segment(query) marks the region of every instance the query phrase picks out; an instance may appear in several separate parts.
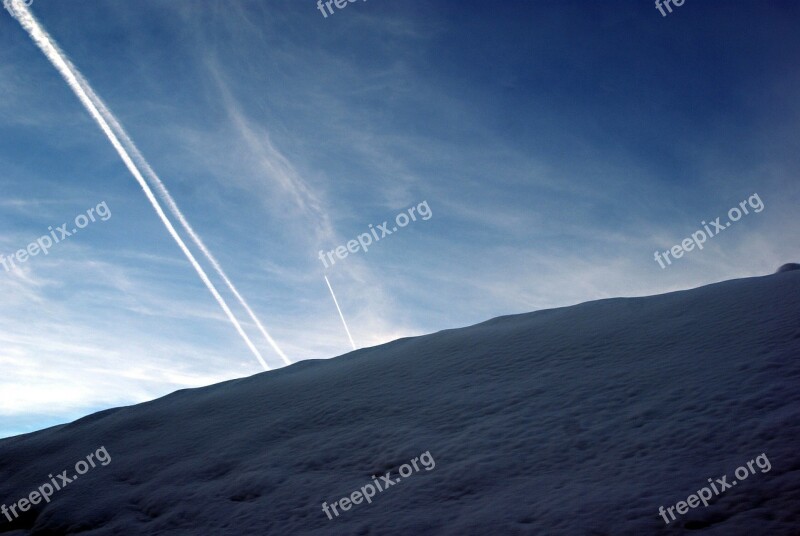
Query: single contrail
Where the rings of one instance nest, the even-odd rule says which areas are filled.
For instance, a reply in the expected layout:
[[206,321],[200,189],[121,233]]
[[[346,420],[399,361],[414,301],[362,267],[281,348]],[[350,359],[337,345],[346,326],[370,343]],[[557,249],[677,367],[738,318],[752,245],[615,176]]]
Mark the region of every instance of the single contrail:
[[30,12],[22,0],[9,0],[3,3],[13,17],[17,20],[62,76],[90,114],[96,121],[144,192],[159,217],[172,237],[176,242],[247,345],[265,370],[271,370],[258,350],[251,341],[226,303],[175,229],[167,217],[141,173],[120,141],[81,84],[72,68],[53,40]]
[[354,350],[357,349],[349,330],[342,312],[335,295],[331,285],[326,274],[325,276],[325,280],[332,296],[337,309],[351,344]]
[[159,196],[212,266],[251,318],[269,344],[287,365],[293,364],[291,360],[287,357],[267,331],[246,301],[226,274],[219,263],[189,223],[162,181],[141,153],[138,148],[122,126],[100,97],[96,94],[88,83],[68,60],[65,60],[72,68],[78,82],[91,100],[125,146],[138,166],[150,180]]

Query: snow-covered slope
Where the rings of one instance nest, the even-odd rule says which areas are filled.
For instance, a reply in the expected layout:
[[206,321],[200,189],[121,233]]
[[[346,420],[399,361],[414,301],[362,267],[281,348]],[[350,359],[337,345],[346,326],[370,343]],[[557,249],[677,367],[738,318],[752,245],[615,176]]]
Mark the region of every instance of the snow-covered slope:
[[[150,403],[102,412],[64,426],[0,441],[0,500],[9,506],[58,474],[103,446],[111,457],[110,465],[98,465],[12,524],[0,516],[0,533],[50,535],[296,535],[402,535],[653,534],[800,535],[800,270],[646,298],[605,300],[569,307],[495,319],[478,325],[395,342],[324,361],[306,361],[278,371],[200,389],[181,391]],[[730,483],[735,469],[764,453],[772,469],[756,473],[667,525],[657,511],[673,505],[725,474]],[[423,468],[372,498],[329,518],[321,508],[373,482],[372,475],[396,475],[399,467],[427,451],[436,464],[430,471]]]

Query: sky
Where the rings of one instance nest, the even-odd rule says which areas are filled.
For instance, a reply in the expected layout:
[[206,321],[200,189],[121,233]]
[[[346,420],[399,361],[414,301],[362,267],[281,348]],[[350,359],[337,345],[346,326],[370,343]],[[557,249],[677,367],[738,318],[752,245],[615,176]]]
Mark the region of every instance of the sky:
[[[335,357],[352,349],[324,278],[328,277],[358,348],[515,314],[611,297],[653,295],[734,278],[767,275],[786,262],[800,262],[798,203],[800,100],[800,5],[790,1],[706,3],[689,0],[663,17],[651,2],[375,0],[347,4],[324,17],[313,0],[78,2],[35,0],[29,8],[115,114],[270,334],[292,361]],[[0,438],[33,431],[110,407],[140,403],[169,393],[264,371],[167,232],[115,150],[57,72],[17,22],[5,10],[0,17],[0,252],[6,258],[89,209],[106,215],[36,256],[0,272]],[[670,249],[744,201],[750,213],[662,268],[653,253]],[[362,250],[323,264],[319,257],[374,229],[413,207],[430,212]],[[272,368],[284,365],[210,268],[211,277]]]

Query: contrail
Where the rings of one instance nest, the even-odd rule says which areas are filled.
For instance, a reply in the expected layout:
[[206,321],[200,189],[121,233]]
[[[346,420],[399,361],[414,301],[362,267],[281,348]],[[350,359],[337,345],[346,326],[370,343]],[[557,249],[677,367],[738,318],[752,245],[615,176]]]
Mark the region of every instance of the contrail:
[[123,127],[98,95],[96,95],[91,87],[70,62],[66,60],[76,74],[78,82],[117,135],[126,146],[133,159],[144,172],[154,186],[162,201],[165,202],[170,211],[179,222],[239,302],[244,308],[269,344],[287,365],[292,365],[291,361],[280,348],[264,327],[249,305],[228,277],[216,259],[186,219],[182,212],[162,181],[146,160]]
[[325,276],[325,280],[330,291],[339,314],[351,344],[354,350],[357,349],[349,330],[333,290],[329,281],[326,274]]
[[9,0],[3,4],[13,17],[17,20],[62,76],[90,114],[96,121],[144,192],[159,217],[172,237],[176,242],[247,345],[265,370],[271,370],[258,350],[251,341],[226,303],[175,229],[158,202],[149,186],[120,141],[81,84],[72,68],[53,40],[29,11],[22,0]]

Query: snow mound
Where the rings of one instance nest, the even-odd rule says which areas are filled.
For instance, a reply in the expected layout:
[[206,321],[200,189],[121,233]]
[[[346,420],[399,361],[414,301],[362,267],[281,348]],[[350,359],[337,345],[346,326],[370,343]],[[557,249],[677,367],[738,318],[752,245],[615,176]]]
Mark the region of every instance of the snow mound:
[[[11,505],[103,445],[112,459],[108,466],[99,465],[11,524],[0,516],[0,535],[156,536],[329,535],[671,535],[676,534],[797,536],[800,522],[800,271],[785,274],[729,281],[692,290],[642,298],[602,300],[569,307],[498,318],[471,327],[400,340],[324,361],[305,361],[283,369],[204,388],[180,391],[153,402],[101,412],[70,424],[0,441],[0,502]],[[713,479],[728,476],[763,453],[772,465],[768,472],[759,471],[667,525],[657,511],[685,500]],[[436,465],[432,470],[422,470],[329,520],[321,509],[372,482],[372,475],[397,475],[398,468],[428,450]]]
[[788,263],[783,265],[778,269],[776,273],[781,273],[791,271],[800,270],[800,264],[794,263]]

